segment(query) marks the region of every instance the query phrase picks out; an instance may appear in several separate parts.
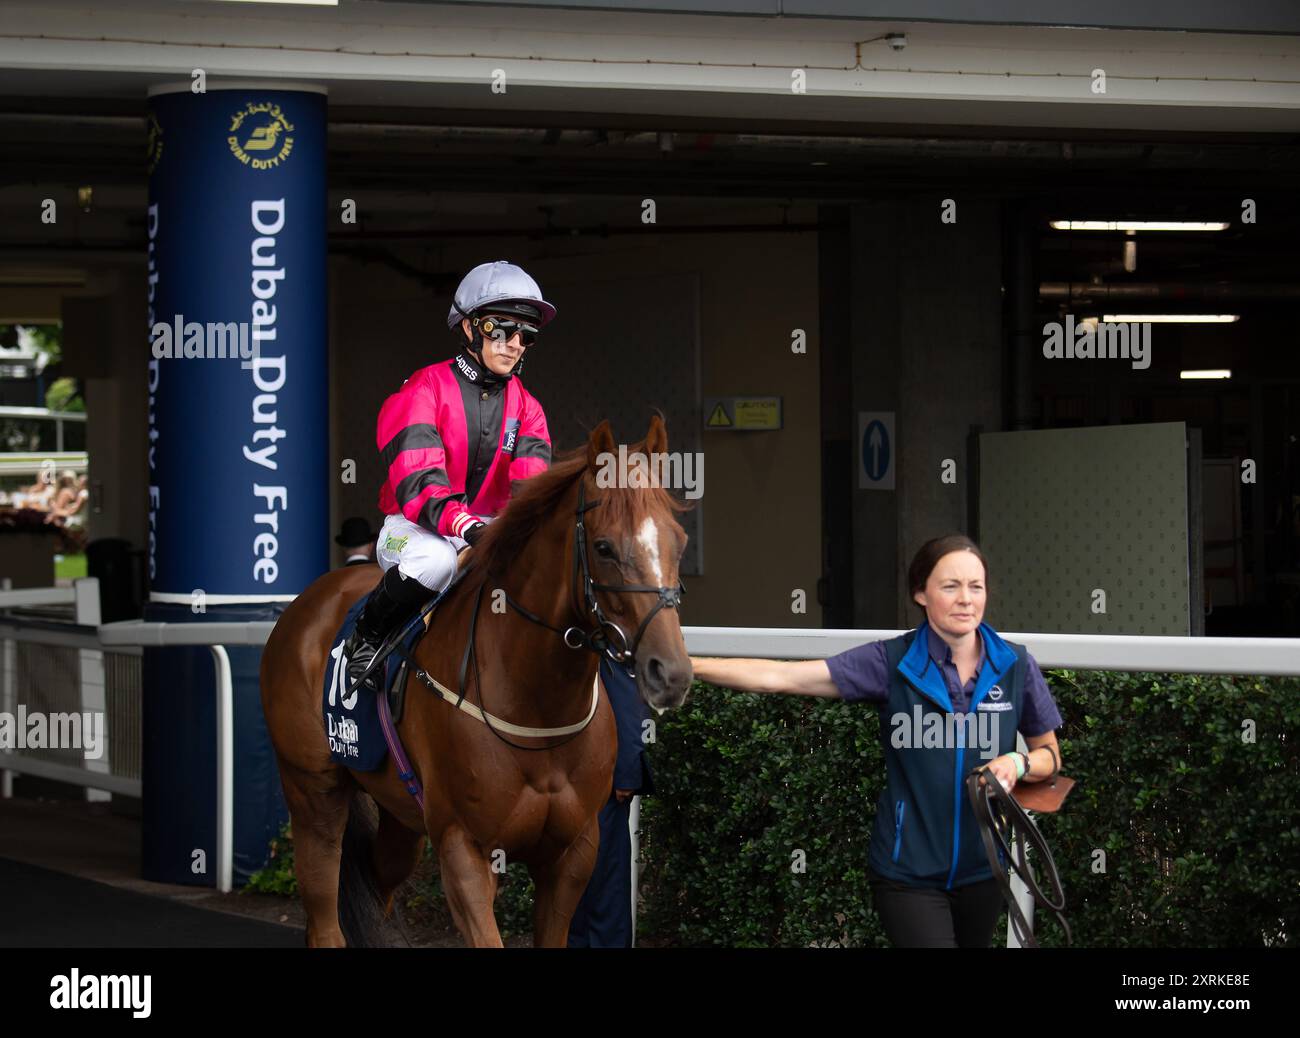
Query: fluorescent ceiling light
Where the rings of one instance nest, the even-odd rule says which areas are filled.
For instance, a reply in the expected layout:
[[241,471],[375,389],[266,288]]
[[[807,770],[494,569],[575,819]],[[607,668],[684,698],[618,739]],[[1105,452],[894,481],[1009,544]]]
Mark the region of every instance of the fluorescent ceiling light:
[[1234,314],[1108,314],[1103,316],[1102,321],[1110,323],[1186,323],[1192,324],[1203,323],[1232,323],[1240,320],[1240,315]]
[[1228,379],[1232,378],[1230,369],[1205,369],[1201,370],[1186,370],[1180,371],[1180,379]]
[[1230,225],[1224,222],[1194,222],[1129,220],[1107,221],[1085,220],[1053,220],[1049,223],[1053,229],[1079,231],[1225,231]]
[[339,0],[223,0],[223,2],[255,3],[272,4],[289,4],[319,6],[338,6]]

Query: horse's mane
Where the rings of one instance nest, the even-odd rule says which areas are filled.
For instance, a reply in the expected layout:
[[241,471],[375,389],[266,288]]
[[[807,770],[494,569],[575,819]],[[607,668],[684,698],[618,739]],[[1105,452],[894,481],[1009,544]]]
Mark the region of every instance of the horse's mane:
[[[561,454],[547,470],[523,481],[507,506],[488,527],[475,547],[471,549],[466,565],[466,577],[501,573],[520,553],[529,539],[553,517],[573,485],[587,470],[587,448],[586,444]],[[693,505],[676,499],[663,488],[615,488],[598,490],[603,515],[611,526],[621,529],[634,527],[658,505],[673,514],[689,510]],[[628,452],[633,453],[644,445],[638,445]]]

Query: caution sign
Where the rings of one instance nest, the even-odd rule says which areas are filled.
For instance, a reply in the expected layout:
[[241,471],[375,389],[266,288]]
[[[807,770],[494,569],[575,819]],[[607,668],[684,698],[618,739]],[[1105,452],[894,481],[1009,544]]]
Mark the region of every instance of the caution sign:
[[781,426],[781,397],[760,397],[758,398],[736,398],[734,404],[736,429],[755,430],[779,430]]
[[778,396],[763,397],[706,397],[702,409],[705,430],[750,431],[774,431],[782,429],[782,398]]

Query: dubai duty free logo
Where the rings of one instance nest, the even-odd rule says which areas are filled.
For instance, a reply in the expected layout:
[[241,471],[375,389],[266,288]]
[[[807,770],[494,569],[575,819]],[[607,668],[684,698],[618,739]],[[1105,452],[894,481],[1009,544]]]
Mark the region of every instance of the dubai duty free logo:
[[253,169],[264,170],[276,168],[291,155],[294,139],[294,126],[287,119],[278,104],[269,102],[250,102],[232,116],[227,140],[232,154],[243,164]]

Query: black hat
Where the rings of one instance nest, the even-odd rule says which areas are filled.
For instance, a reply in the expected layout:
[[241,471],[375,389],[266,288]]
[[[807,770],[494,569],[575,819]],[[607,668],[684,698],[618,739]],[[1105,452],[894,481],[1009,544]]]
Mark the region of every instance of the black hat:
[[357,547],[369,543],[377,538],[377,533],[371,529],[368,520],[362,517],[349,517],[343,521],[340,534],[335,537],[335,542],[345,548]]

